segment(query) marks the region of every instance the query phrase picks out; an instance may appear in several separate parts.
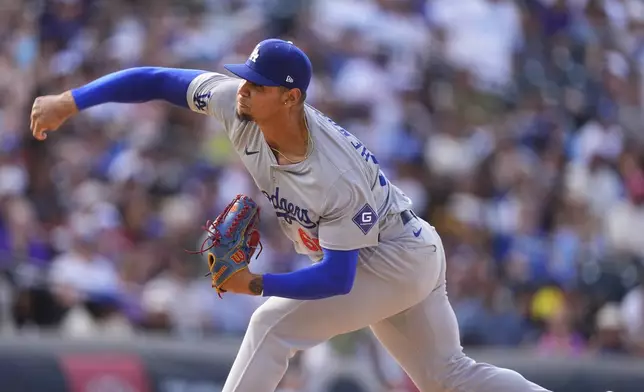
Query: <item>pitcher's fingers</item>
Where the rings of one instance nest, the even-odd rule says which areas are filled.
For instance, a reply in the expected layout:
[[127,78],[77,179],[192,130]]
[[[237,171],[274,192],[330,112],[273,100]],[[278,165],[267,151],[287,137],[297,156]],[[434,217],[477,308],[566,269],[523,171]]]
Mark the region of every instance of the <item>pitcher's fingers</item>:
[[30,116],[30,128],[33,132],[35,119],[37,118],[36,110],[34,110],[33,107]]
[[40,141],[44,141],[47,137],[46,130],[42,130],[36,135],[36,139]]
[[32,133],[34,137],[35,138],[42,141],[42,140],[46,139],[46,133],[45,135],[46,128],[43,126],[36,120],[34,124],[34,127]]

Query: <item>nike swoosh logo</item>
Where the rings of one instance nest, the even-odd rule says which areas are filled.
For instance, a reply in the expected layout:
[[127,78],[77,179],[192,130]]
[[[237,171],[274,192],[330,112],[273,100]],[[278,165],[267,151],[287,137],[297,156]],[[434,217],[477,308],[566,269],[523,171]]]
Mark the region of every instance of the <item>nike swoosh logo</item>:
[[259,149],[258,151],[249,151],[247,147],[245,149],[245,153],[247,156],[252,155],[259,153]]
[[413,233],[415,237],[419,237],[422,231],[422,229],[421,227],[418,231],[414,231]]

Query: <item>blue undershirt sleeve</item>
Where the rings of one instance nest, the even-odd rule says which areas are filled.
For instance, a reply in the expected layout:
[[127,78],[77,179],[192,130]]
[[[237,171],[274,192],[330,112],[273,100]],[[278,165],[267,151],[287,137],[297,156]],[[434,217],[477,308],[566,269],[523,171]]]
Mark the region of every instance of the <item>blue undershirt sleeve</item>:
[[315,300],[349,293],[352,289],[356,274],[358,261],[359,250],[351,250],[345,251],[324,249],[324,258],[318,263],[294,272],[279,274],[263,274],[264,295],[302,300]]
[[164,100],[172,104],[186,108],[189,107],[186,97],[188,88],[192,80],[199,75],[206,72],[202,70],[156,67],[135,67],[108,74],[78,88],[70,90],[79,110],[83,110],[98,105],[110,102],[121,103],[139,103],[157,100]]

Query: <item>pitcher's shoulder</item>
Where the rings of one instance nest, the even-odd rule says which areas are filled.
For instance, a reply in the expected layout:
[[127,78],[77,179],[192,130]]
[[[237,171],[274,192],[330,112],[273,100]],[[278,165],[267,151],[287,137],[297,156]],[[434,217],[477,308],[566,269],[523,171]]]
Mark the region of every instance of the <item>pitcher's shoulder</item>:
[[335,165],[341,171],[346,171],[366,165],[373,164],[377,165],[378,162],[374,155],[360,139],[320,111],[311,106],[306,106],[306,115],[316,147],[330,165]]

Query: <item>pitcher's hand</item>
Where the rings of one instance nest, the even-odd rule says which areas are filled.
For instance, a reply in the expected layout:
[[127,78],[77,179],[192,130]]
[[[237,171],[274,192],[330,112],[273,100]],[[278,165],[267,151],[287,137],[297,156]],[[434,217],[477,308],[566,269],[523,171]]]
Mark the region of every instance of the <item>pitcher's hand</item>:
[[43,96],[36,98],[33,104],[30,119],[30,128],[34,137],[40,141],[44,140],[48,137],[45,132],[50,131],[55,131],[68,119],[78,113],[78,109],[71,93],[68,91],[62,94]]

